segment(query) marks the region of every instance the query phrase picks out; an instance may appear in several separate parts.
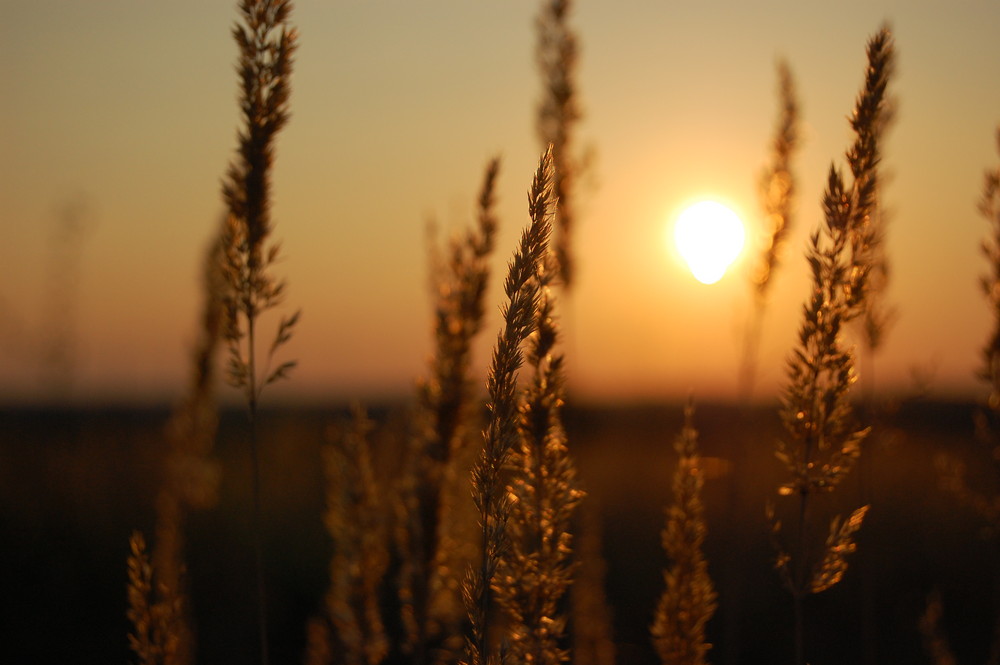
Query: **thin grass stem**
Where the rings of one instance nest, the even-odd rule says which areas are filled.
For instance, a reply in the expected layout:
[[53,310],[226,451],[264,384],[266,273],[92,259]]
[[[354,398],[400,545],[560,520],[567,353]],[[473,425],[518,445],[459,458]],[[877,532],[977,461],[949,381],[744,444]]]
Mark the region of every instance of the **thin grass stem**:
[[[780,495],[798,497],[798,505],[794,553],[789,554],[779,547],[776,565],[795,604],[795,664],[806,663],[804,599],[838,583],[847,569],[846,556],[856,548],[853,538],[869,508],[865,504],[846,519],[834,518],[821,556],[813,556],[810,513],[814,494],[832,492],[857,463],[863,441],[871,428],[857,428],[849,391],[856,380],[854,353],[842,339],[847,325],[863,313],[869,291],[875,233],[870,219],[877,203],[878,167],[887,86],[893,69],[894,51],[889,28],[883,28],[867,42],[868,67],[851,122],[856,138],[846,155],[852,177],[850,187],[832,164],[823,200],[824,222],[810,237],[807,258],[812,280],[811,292],[804,307],[798,342],[788,363],[788,380],[781,411],[788,438],[779,441],[777,454],[793,477],[779,488]],[[772,533],[775,537],[781,529],[772,512]]]
[[267,665],[269,658],[262,524],[262,505],[258,429],[258,403],[263,387],[285,377],[296,363],[286,362],[271,370],[271,364],[276,350],[289,340],[300,314],[282,318],[264,363],[258,356],[258,318],[283,302],[285,284],[272,276],[271,269],[279,254],[279,245],[269,241],[272,230],[270,185],[276,135],[287,122],[292,60],[297,44],[297,32],[287,24],[293,4],[288,0],[242,0],[239,6],[242,22],[234,26],[232,33],[240,52],[237,68],[240,81],[240,103],[243,123],[238,133],[239,147],[237,158],[230,164],[222,189],[229,213],[226,227],[224,264],[228,283],[226,337],[229,343],[229,382],[243,391],[248,405],[252,470],[252,524],[257,593],[260,654],[262,665]]
[[512,510],[511,499],[503,481],[503,474],[518,439],[518,412],[517,373],[523,363],[522,345],[534,330],[539,291],[536,274],[546,254],[551,230],[551,200],[552,152],[550,147],[541,158],[529,194],[530,225],[522,234],[520,244],[510,264],[504,286],[507,302],[502,309],[504,323],[495,345],[487,382],[490,416],[484,435],[484,448],[472,472],[473,498],[479,515],[481,555],[478,565],[470,569],[463,584],[463,596],[470,625],[466,641],[465,664],[470,665],[488,665],[504,661],[504,650],[494,650],[491,644],[494,586],[498,569],[510,546],[508,528]]

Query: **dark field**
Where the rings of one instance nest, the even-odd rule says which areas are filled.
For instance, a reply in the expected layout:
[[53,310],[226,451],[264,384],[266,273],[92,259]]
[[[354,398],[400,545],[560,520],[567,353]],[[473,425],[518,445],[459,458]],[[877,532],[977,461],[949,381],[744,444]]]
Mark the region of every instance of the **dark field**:
[[[131,661],[126,642],[125,597],[128,536],[135,527],[151,532],[166,410],[107,410],[93,411],[2,410],[0,421],[0,663],[123,663]],[[996,541],[981,519],[940,487],[934,460],[944,452],[965,460],[986,491],[997,490],[988,446],[976,440],[973,405],[922,402],[904,405],[877,428],[857,468],[825,510],[844,513],[860,505],[864,483],[874,502],[843,583],[807,601],[810,660],[814,663],[924,663],[918,620],[932,588],[942,591],[946,627],[960,663],[985,663],[995,610]],[[704,492],[710,532],[706,552],[721,604],[710,626],[713,663],[782,663],[791,661],[791,604],[773,569],[763,507],[785,475],[772,453],[780,428],[774,408],[744,413],[733,407],[706,404],[697,408],[696,421],[709,475]],[[646,634],[662,584],[663,556],[659,541],[673,466],[672,441],[681,427],[681,408],[677,405],[568,409],[567,428],[590,504],[601,513],[608,572],[607,591],[613,610],[619,663],[654,663]],[[274,663],[300,663],[305,623],[325,589],[328,546],[321,519],[324,500],[319,450],[326,429],[343,411],[311,409],[265,412],[261,420],[268,582]],[[188,558],[201,664],[254,663],[256,642],[252,555],[249,531],[249,455],[244,446],[247,419],[236,411],[224,413],[216,450],[224,471],[219,506],[190,518]],[[397,459],[394,434],[402,430],[405,413],[387,408],[372,413],[384,426],[374,437],[383,470]]]

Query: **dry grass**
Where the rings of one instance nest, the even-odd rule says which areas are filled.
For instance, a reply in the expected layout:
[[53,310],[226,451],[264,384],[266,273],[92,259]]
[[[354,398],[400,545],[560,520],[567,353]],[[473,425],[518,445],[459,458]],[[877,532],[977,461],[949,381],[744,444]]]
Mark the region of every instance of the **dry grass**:
[[474,429],[469,418],[479,415],[474,403],[470,370],[472,343],[482,328],[485,296],[489,280],[489,259],[493,251],[498,223],[494,211],[494,194],[500,163],[496,157],[487,164],[478,201],[476,225],[462,237],[453,238],[442,261],[432,262],[435,349],[428,378],[420,383],[403,477],[399,484],[398,525],[395,538],[400,560],[399,591],[403,623],[406,634],[403,650],[417,663],[427,662],[427,649],[433,642],[441,648],[455,630],[455,616],[434,616],[433,610],[440,595],[454,591],[447,582],[454,572],[453,551],[441,546],[450,538],[449,524],[454,524],[455,508],[449,500],[456,482],[461,482],[465,496],[465,474],[459,472]]
[[495,345],[487,383],[490,416],[484,436],[484,448],[472,471],[473,496],[480,525],[481,557],[477,567],[470,568],[463,584],[463,596],[470,625],[467,636],[465,661],[469,665],[488,665],[503,659],[490,640],[493,626],[495,586],[499,568],[510,547],[508,526],[513,508],[512,499],[505,486],[504,471],[518,442],[519,402],[517,388],[517,374],[523,363],[522,345],[535,330],[539,291],[536,275],[546,256],[551,229],[552,199],[552,149],[543,154],[528,195],[531,224],[522,234],[520,244],[510,264],[504,287],[507,302],[502,309],[504,323]]
[[788,235],[793,227],[796,188],[792,164],[792,158],[799,143],[799,113],[794,80],[789,65],[781,60],[777,67],[778,75],[779,115],[771,148],[771,160],[761,177],[758,189],[768,231],[766,242],[751,277],[753,292],[753,304],[745,333],[739,380],[739,392],[745,402],[751,399],[755,383],[761,332],[768,296],[776,270],[780,264]]
[[[614,662],[614,642],[603,585],[604,564],[596,531],[584,534],[579,593],[569,594],[575,577],[573,519],[582,498],[563,423],[565,381],[554,286],[571,286],[575,265],[569,245],[573,227],[571,134],[579,114],[573,82],[577,40],[567,26],[568,0],[550,0],[538,18],[538,56],[548,91],[539,114],[539,132],[547,142],[528,194],[529,218],[504,283],[503,319],[486,380],[488,413],[480,451],[471,446],[478,412],[470,371],[472,342],[481,329],[497,225],[493,198],[500,161],[487,163],[473,229],[450,243],[433,272],[435,348],[427,377],[420,385],[396,478],[376,480],[370,436],[373,426],[361,408],[323,451],[326,482],[325,526],[332,542],[328,588],[318,615],[307,626],[306,662],[311,665],[396,663],[491,665],[508,662],[554,665]],[[209,458],[217,424],[212,392],[215,350],[223,339],[229,344],[229,381],[244,392],[250,414],[260,659],[267,665],[269,652],[260,527],[260,474],[254,423],[262,390],[295,367],[276,358],[297,324],[299,313],[281,317],[266,355],[257,353],[260,316],[281,307],[286,285],[272,274],[280,248],[272,239],[269,192],[275,137],[288,120],[289,80],[297,33],[287,25],[292,4],[286,0],[244,0],[240,6],[243,23],[232,31],[240,48],[242,129],[239,150],[223,185],[229,216],[208,263],[202,325],[188,397],[172,417],[152,554],[139,531],[132,536],[128,561],[130,644],[140,662],[188,665],[196,660],[185,578],[183,527],[186,510],[211,504],[219,474]],[[831,166],[823,202],[824,222],[811,236],[807,254],[812,280],[796,347],[790,358],[781,414],[786,433],[776,452],[789,473],[778,494],[792,499],[790,530],[770,510],[777,568],[794,602],[795,662],[806,663],[804,599],[839,584],[869,506],[833,518],[828,529],[816,529],[817,497],[835,490],[856,463],[869,428],[858,425],[853,409],[854,353],[843,337],[847,324],[864,318],[870,347],[877,348],[888,318],[876,298],[888,273],[879,214],[881,140],[891,114],[887,93],[894,57],[891,33],[883,28],[868,43],[868,70],[851,122],[856,139],[846,156],[852,177],[849,183]],[[708,662],[708,627],[719,600],[705,560],[704,468],[690,406],[674,446],[678,459],[662,542],[670,563],[649,633],[662,663],[700,665]],[[798,141],[798,111],[789,68],[779,67],[780,110],[772,157],[760,189],[771,235],[754,280],[756,345],[762,312],[793,216],[795,188],[790,162]],[[981,210],[995,227],[995,237],[983,247],[996,272],[983,284],[1000,321],[1000,172],[989,172]],[[479,453],[470,471],[476,542],[461,543],[462,509],[452,503],[468,453]],[[992,407],[1000,412],[1000,323],[984,354]],[[947,663],[945,643],[931,604],[925,622],[937,663]],[[754,377],[752,364],[741,379],[749,395]],[[448,596],[460,589],[464,616]],[[398,489],[389,501],[379,487]],[[469,567],[461,584],[458,571],[464,562]]]
[[795,663],[805,664],[803,600],[807,595],[825,590],[840,580],[846,567],[846,555],[853,551],[853,534],[860,526],[867,507],[858,508],[846,521],[834,517],[829,536],[817,555],[813,541],[810,507],[814,495],[832,492],[855,465],[868,429],[855,425],[850,390],[856,379],[854,355],[844,338],[847,324],[863,313],[871,267],[871,243],[875,232],[869,220],[876,204],[883,105],[893,63],[893,43],[888,29],[880,30],[868,41],[868,69],[851,122],[856,138],[846,157],[854,180],[848,188],[839,172],[831,165],[823,204],[825,219],[820,229],[812,234],[807,254],[813,288],[804,308],[798,343],[788,363],[788,380],[781,413],[788,437],[779,441],[777,453],[792,477],[780,487],[780,495],[798,497],[798,507],[793,524],[792,553],[778,542],[782,527],[771,511],[772,528],[778,550],[776,567],[793,598],[796,621]]
[[652,638],[661,662],[665,665],[705,665],[710,645],[706,638],[706,628],[717,607],[715,588],[709,575],[703,547],[707,529],[701,495],[704,478],[693,419],[693,406],[689,404],[685,411],[684,426],[673,444],[679,458],[673,479],[673,502],[667,510],[667,522],[662,534],[663,546],[670,560],[670,567],[664,572],[665,589],[658,604],[651,629]]
[[258,615],[261,663],[269,663],[268,624],[260,523],[261,516],[260,469],[256,427],[258,401],[265,386],[285,377],[296,364],[289,360],[272,368],[275,354],[290,338],[299,317],[299,312],[281,318],[262,367],[257,352],[257,327],[261,315],[279,306],[284,299],[285,283],[273,277],[272,268],[278,258],[280,245],[271,241],[270,190],[275,138],[289,118],[290,77],[293,57],[297,44],[297,32],[287,24],[292,7],[290,0],[243,0],[240,5],[243,24],[234,26],[232,33],[240,52],[237,68],[241,80],[240,99],[243,125],[238,133],[239,147],[237,158],[231,163],[223,185],[223,193],[229,213],[224,240],[224,263],[228,286],[225,302],[227,315],[225,336],[229,344],[229,378],[231,385],[244,391],[251,424],[250,446],[253,462],[253,486],[254,546],[257,574]]
[[[468,367],[472,339],[481,328],[484,292],[488,279],[487,260],[497,225],[492,210],[498,161],[488,163],[479,202],[476,229],[451,244],[447,260],[434,270],[436,347],[429,379],[421,383],[403,465],[392,536],[396,572],[388,576],[385,507],[379,506],[363,419],[342,438],[327,462],[328,505],[325,519],[335,550],[329,568],[331,583],[322,617],[309,625],[308,663],[348,662],[374,665],[389,656],[413,663],[456,661],[451,639],[461,633],[460,622],[448,615],[446,596],[459,558],[444,549],[461,529],[454,519],[463,513],[448,503],[457,462],[464,457],[471,406]],[[505,287],[509,299],[488,385],[492,400],[484,445],[473,471],[473,488],[480,526],[479,569],[470,569],[463,588],[468,623],[466,645],[468,662],[502,661],[492,635],[501,625],[511,654],[531,661],[563,662],[563,618],[559,606],[570,580],[569,520],[580,492],[572,488],[573,477],[559,415],[562,399],[561,357],[552,351],[557,338],[550,281],[555,275],[547,249],[554,203],[551,198],[551,151],[544,154],[529,195],[531,223],[513,260]],[[385,582],[397,581],[399,618],[383,622]],[[524,360],[523,345],[535,379],[527,390],[518,390],[515,377]],[[528,592],[524,597],[511,595],[513,575]],[[500,623],[498,607],[506,609],[509,618]],[[399,635],[387,633],[388,624],[399,627]]]
[[[474,402],[469,368],[473,340],[482,327],[485,294],[489,279],[488,259],[493,249],[497,226],[493,207],[499,159],[487,163],[473,228],[451,240],[444,253],[432,252],[432,272],[435,347],[427,378],[418,384],[415,408],[409,414],[402,461],[383,482],[394,490],[389,501],[379,499],[368,435],[372,424],[358,411],[351,426],[342,430],[325,452],[327,504],[325,521],[334,551],[328,567],[330,584],[320,616],[311,621],[308,629],[307,662],[316,665],[338,662],[374,664],[390,658],[410,663],[454,663],[462,648],[461,601],[455,573],[473,560],[466,547],[461,547],[466,513],[456,502],[456,493],[467,502],[473,418],[480,416]],[[398,603],[386,602],[391,594]]]
[[576,271],[572,239],[576,222],[574,193],[578,168],[574,155],[574,131],[581,114],[576,83],[576,72],[578,56],[578,40],[568,21],[573,5],[572,0],[543,0],[536,22],[537,37],[536,56],[543,83],[543,97],[538,109],[537,130],[542,146],[551,146],[553,165],[553,197],[556,202],[554,248],[562,285],[568,290],[574,285]]
[[250,410],[254,414],[263,387],[287,375],[295,363],[286,361],[273,369],[270,364],[276,352],[290,337],[299,314],[281,319],[263,368],[258,367],[256,328],[260,316],[283,303],[285,283],[273,277],[272,268],[279,256],[280,245],[270,241],[272,231],[270,186],[275,137],[288,121],[289,81],[297,37],[295,30],[286,25],[292,6],[288,0],[245,0],[239,5],[245,24],[234,26],[233,35],[240,49],[238,68],[241,81],[240,100],[244,124],[238,134],[239,146],[237,158],[230,166],[222,188],[229,214],[224,238],[225,268],[229,289],[226,295],[227,324],[226,333],[230,351],[229,376],[231,384],[243,390]]
[[[561,603],[572,582],[572,549],[571,522],[576,508],[583,495],[577,488],[576,472],[568,451],[561,413],[564,400],[565,383],[562,354],[556,350],[559,337],[552,284],[557,268],[553,254],[544,255],[535,270],[538,294],[532,333],[528,341],[527,361],[532,373],[531,382],[522,397],[518,425],[520,438],[512,453],[510,495],[513,501],[510,524],[509,548],[501,564],[497,596],[508,617],[507,633],[510,640],[510,657],[519,662],[555,665],[569,659],[564,646],[567,619]],[[542,216],[548,216],[549,210],[541,210]]]
[[325,598],[323,615],[313,620],[309,625],[306,664],[311,665],[328,665],[335,662],[350,665],[376,665],[384,660],[390,649],[379,602],[379,590],[389,563],[387,528],[372,468],[368,437],[372,425],[362,408],[356,405],[351,423],[332,435],[333,442],[324,449],[324,466],[327,490],[327,507],[324,521],[333,545],[333,553],[329,564],[330,586]]
[[[886,301],[891,275],[891,266],[886,248],[887,229],[890,215],[884,204],[884,193],[886,178],[882,174],[875,186],[873,206],[868,219],[868,249],[870,270],[864,309],[861,319],[862,338],[865,350],[870,355],[875,355],[882,347],[889,329],[896,318],[896,309]],[[877,134],[883,138],[894,124],[898,103],[894,96],[887,95],[877,119],[878,124]],[[868,387],[866,401],[870,404],[870,394],[875,391],[873,361],[867,364],[865,382]]]

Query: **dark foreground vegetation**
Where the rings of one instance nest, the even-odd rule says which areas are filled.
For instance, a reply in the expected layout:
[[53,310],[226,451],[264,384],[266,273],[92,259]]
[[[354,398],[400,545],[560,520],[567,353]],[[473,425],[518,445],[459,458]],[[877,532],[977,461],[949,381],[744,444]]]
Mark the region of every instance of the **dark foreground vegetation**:
[[[0,410],[0,569],[4,580],[0,616],[0,641],[6,663],[125,663],[131,659],[127,642],[125,558],[133,529],[151,530],[166,445],[162,436],[167,410],[55,410]],[[824,662],[856,662],[873,650],[880,662],[927,663],[918,623],[935,588],[943,599],[943,623],[959,662],[986,662],[994,614],[993,585],[997,534],[985,529],[983,520],[941,485],[940,462],[943,454],[967,462],[970,481],[990,492],[991,464],[974,430],[978,407],[964,403],[916,402],[905,404],[877,425],[866,448],[872,505],[844,582],[809,599],[808,639]],[[695,415],[706,476],[703,495],[709,532],[704,551],[719,591],[719,608],[708,627],[712,663],[788,662],[793,612],[774,566],[763,507],[785,476],[772,451],[782,428],[773,405],[748,412],[728,405],[700,404]],[[676,457],[671,444],[683,422],[682,405],[568,407],[565,416],[568,437],[590,508],[599,512],[618,663],[656,663],[649,632],[666,562],[660,538]],[[316,613],[326,589],[331,547],[321,519],[325,503],[320,448],[347,408],[266,410],[259,418],[264,507],[263,523],[273,662],[302,662],[307,619]],[[253,662],[257,648],[250,498],[250,455],[243,444],[247,425],[244,411],[223,411],[216,454],[224,470],[217,507],[190,515],[188,566],[198,650],[198,663]],[[378,426],[371,436],[376,474],[391,475],[400,457],[398,433],[407,420],[403,407],[389,406],[369,411]],[[861,475],[855,475],[823,509],[836,514],[859,502]]]

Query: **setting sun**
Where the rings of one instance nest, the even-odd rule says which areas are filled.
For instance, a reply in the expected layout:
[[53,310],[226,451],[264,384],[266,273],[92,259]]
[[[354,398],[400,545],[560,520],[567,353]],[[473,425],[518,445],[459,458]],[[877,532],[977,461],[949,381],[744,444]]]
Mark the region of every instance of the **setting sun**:
[[686,208],[679,216],[674,227],[673,237],[675,245],[696,279],[703,284],[713,284],[720,280],[728,268],[736,259],[744,247],[745,231],[743,223],[735,213],[725,206],[714,201],[702,201]]

